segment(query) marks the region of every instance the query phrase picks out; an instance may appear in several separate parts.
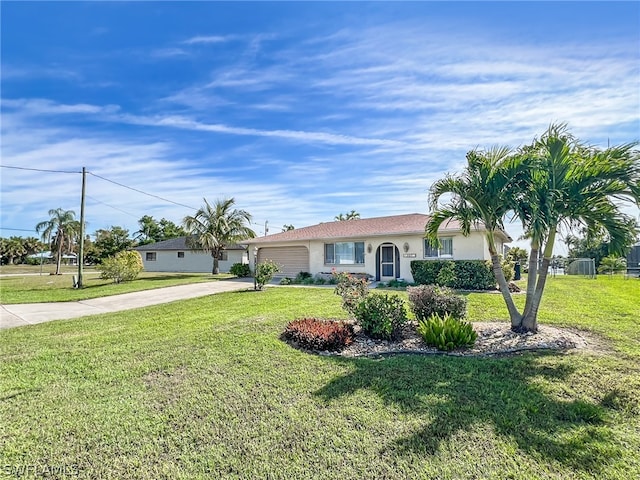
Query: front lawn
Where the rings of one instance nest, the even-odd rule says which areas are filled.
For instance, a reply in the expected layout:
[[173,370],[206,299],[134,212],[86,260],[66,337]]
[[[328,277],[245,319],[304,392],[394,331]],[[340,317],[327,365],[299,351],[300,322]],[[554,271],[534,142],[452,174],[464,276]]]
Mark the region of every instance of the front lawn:
[[219,280],[233,277],[227,274],[214,275],[199,273],[173,273],[141,272],[136,280],[117,284],[108,279],[101,279],[98,274],[90,274],[83,277],[83,289],[73,289],[73,275],[47,276],[32,275],[0,277],[0,303],[5,304],[76,301],[170,286]]
[[[551,279],[540,320],[606,333],[611,350],[519,355],[501,358],[471,358],[403,355],[381,359],[350,359],[310,355],[293,349],[278,338],[288,321],[301,316],[345,317],[333,289],[281,288],[222,294],[131,311],[7,330],[0,332],[0,457],[6,473],[24,465],[66,467],[81,478],[196,478],[353,479],[357,478],[528,479],[627,479],[640,477],[640,337],[638,333],[640,281]],[[506,318],[499,294],[469,294],[471,321]]]

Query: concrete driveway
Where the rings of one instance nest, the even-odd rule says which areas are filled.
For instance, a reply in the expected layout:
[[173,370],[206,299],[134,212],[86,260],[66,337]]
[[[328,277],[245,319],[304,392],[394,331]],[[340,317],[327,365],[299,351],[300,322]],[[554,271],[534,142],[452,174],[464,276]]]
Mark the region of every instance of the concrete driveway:
[[62,302],[23,304],[0,305],[0,329],[4,329],[47,322],[55,320],[76,318],[86,316],[132,309],[225,292],[253,289],[253,279],[247,278],[174,286],[110,296],[74,302]]

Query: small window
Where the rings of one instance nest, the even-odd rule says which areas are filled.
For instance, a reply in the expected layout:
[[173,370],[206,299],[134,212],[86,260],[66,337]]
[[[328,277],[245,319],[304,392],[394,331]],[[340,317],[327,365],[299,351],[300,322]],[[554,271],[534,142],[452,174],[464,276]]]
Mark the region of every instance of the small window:
[[156,261],[156,252],[146,252],[146,261]]
[[434,247],[429,244],[428,240],[425,239],[424,245],[425,251],[424,258],[453,258],[453,237],[444,237],[439,239],[439,245]]
[[185,252],[177,252],[177,258],[184,258],[185,254]]
[[228,252],[223,250],[223,251],[220,252],[219,256],[219,260],[222,261],[228,261]]

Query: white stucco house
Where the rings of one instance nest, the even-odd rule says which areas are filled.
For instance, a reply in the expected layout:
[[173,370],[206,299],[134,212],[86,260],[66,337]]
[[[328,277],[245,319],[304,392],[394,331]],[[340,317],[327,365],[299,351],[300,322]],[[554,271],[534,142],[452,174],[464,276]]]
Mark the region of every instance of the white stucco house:
[[[466,237],[462,234],[459,223],[453,221],[443,224],[440,231],[440,248],[432,248],[425,240],[425,226],[430,216],[423,214],[411,214],[342,221],[329,222],[247,240],[249,264],[253,266],[255,256],[259,263],[269,258],[280,266],[280,276],[295,277],[301,270],[315,275],[329,273],[333,270],[354,273],[367,274],[379,282],[400,278],[412,282],[411,261],[444,259],[459,260],[490,260],[483,228],[477,228]],[[500,231],[497,235],[498,248],[501,253],[505,244],[512,240],[506,232]]]
[[[133,248],[141,254],[145,271],[155,272],[211,273],[213,267],[213,259],[210,253],[189,248],[186,244],[187,237],[176,238],[150,244],[143,245]],[[247,263],[248,259],[245,245],[234,245],[229,247],[222,252],[222,257],[219,261],[219,269],[221,273],[228,272],[231,266],[236,263]]]

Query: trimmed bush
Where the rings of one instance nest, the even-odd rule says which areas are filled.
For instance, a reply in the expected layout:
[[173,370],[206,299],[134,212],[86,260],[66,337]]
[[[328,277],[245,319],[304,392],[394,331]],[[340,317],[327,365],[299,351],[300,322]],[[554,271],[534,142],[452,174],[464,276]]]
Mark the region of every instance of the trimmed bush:
[[398,295],[390,294],[372,294],[364,297],[357,305],[354,312],[354,315],[358,323],[366,334],[374,338],[387,339],[391,338],[396,334],[398,329],[407,321],[407,317],[404,302]]
[[229,273],[238,277],[249,277],[251,276],[251,272],[250,268],[248,264],[238,263],[236,263],[231,266]]
[[456,348],[472,346],[477,338],[477,334],[473,329],[471,323],[459,320],[449,315],[442,317],[436,315],[432,315],[427,319],[420,320],[418,325],[417,330],[427,345],[435,347],[439,350],[450,351]]
[[456,286],[457,281],[456,270],[456,265],[453,261],[444,262],[444,264],[440,269],[436,278],[436,284],[439,285],[452,288]]
[[332,276],[337,283],[334,292],[342,298],[342,306],[350,315],[354,315],[355,310],[361,300],[365,298],[368,292],[368,282],[365,278],[361,278],[344,272],[339,273],[334,271]]
[[440,270],[448,261],[424,260],[413,260],[411,263],[411,270],[415,283],[423,285],[435,285],[437,282],[437,277]]
[[433,285],[421,285],[407,288],[410,307],[418,320],[424,320],[435,314],[441,316],[450,315],[456,319],[464,318],[466,314],[466,298],[455,294],[452,290],[446,287],[440,287]]
[[114,283],[120,283],[126,281],[133,281],[143,269],[143,262],[139,252],[133,251],[121,251],[111,257],[105,258],[97,268],[101,273],[100,277],[103,279],[113,279]]
[[[480,260],[459,260],[455,261],[447,260],[443,261],[439,260],[415,260],[411,262],[411,269],[414,280],[417,284],[426,285],[435,285],[446,286],[457,289],[474,290],[494,290],[497,282],[493,273],[491,262]],[[510,274],[506,270],[505,275]],[[512,273],[508,280],[512,279]]]
[[334,351],[339,350],[352,343],[354,335],[353,326],[342,321],[325,320],[314,318],[304,318],[292,321],[287,326],[283,334],[284,338],[290,341],[296,342],[300,347],[312,350],[330,350]]

